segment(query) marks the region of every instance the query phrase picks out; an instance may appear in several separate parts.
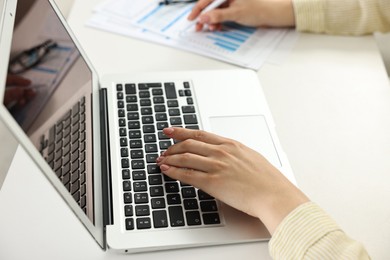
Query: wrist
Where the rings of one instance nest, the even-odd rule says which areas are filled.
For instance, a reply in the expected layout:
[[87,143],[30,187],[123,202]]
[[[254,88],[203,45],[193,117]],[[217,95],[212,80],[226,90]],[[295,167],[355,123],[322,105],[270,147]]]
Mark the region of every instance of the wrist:
[[276,229],[286,216],[299,206],[309,201],[305,194],[303,194],[300,190],[287,180],[287,185],[277,185],[277,188],[274,188],[273,191],[269,192],[267,196],[263,201],[262,206],[259,207],[259,210],[256,215],[264,224],[267,228],[271,235],[273,234]]
[[277,1],[273,1],[271,6],[270,7],[271,11],[266,14],[268,16],[265,20],[270,22],[269,26],[280,27],[294,27],[295,25],[295,17],[293,5],[292,0],[275,0]]

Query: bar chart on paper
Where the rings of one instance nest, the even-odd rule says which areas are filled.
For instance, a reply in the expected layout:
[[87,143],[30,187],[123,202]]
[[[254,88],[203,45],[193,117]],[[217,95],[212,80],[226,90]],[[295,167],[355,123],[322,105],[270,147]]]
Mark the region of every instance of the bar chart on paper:
[[[229,22],[223,24],[220,31],[208,31],[207,28],[201,32],[195,32],[195,23],[189,22],[187,18],[192,9],[194,4],[159,5],[159,0],[153,0],[149,1],[141,0],[107,0],[96,8],[96,13],[90,20],[89,24],[95,27],[117,32],[134,37],[156,42],[217,59],[241,66],[257,70],[274,50],[281,40],[287,33],[288,29],[265,29],[248,27]],[[137,10],[137,12],[129,12],[123,10]]]
[[274,49],[274,47],[283,36],[285,31],[283,30],[264,30],[256,28],[238,25],[239,24],[231,23],[224,23],[220,31],[205,31],[201,33],[194,32],[192,28],[182,31],[179,35],[178,40],[184,40],[202,49],[212,52],[216,55],[220,55],[234,62],[240,61],[245,66],[250,67],[253,62],[264,60],[267,55]]
[[206,32],[203,34],[192,34],[188,33],[181,35],[184,37],[193,38],[193,41],[197,41],[202,44],[206,46],[208,45],[212,48],[214,46],[221,49],[222,51],[233,52],[237,51],[256,33],[256,28],[247,27],[238,25],[233,23],[227,23],[222,25],[222,29],[220,31],[210,32]]
[[195,49],[200,49],[205,52],[211,53],[215,56],[234,63],[240,62],[244,66],[250,67],[254,60],[263,60],[274,49],[275,45],[281,38],[285,31],[283,30],[263,30],[256,28],[242,26],[231,22],[222,24],[221,30],[217,31],[209,31],[206,29],[201,33],[195,31],[195,23],[189,22],[186,18],[193,8],[193,4],[185,4],[181,5],[166,6],[162,5],[155,6],[151,5],[149,9],[145,8],[134,20],[136,25],[144,28],[150,31],[161,34],[184,44],[191,46]]

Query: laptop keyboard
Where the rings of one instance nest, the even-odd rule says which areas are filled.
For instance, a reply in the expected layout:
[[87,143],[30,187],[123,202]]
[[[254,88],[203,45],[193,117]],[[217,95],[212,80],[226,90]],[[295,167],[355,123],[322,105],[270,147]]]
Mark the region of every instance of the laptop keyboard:
[[86,137],[85,106],[85,96],[80,101],[75,104],[56,124],[51,127],[48,134],[41,137],[40,146],[40,151],[50,166],[85,213],[87,213],[86,172]]
[[116,85],[120,147],[123,187],[124,216],[126,230],[137,230],[159,228],[219,225],[221,222],[216,200],[204,192],[184,183],[172,179],[162,173],[156,162],[158,156],[175,142],[163,134],[162,130],[168,126],[183,127],[194,129],[199,129],[198,119],[191,88],[190,83],[185,81],[179,85],[172,82],[161,83],[121,84]]

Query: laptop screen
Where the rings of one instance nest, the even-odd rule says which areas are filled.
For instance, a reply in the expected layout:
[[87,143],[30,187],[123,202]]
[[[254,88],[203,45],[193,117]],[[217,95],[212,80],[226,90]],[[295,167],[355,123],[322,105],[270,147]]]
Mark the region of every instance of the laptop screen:
[[3,103],[23,130],[34,144],[36,148],[53,170],[91,221],[94,222],[93,209],[92,183],[91,158],[90,152],[92,144],[84,141],[91,140],[91,125],[90,94],[92,90],[92,73],[70,36],[48,1],[38,1],[25,13],[25,9],[29,5],[28,1],[19,1],[16,16],[17,23],[14,28],[11,51]]

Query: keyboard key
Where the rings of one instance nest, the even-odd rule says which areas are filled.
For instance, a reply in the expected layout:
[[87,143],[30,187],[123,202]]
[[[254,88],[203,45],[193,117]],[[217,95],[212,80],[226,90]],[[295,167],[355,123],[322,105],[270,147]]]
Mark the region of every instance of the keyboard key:
[[193,106],[182,106],[182,113],[184,114],[191,113],[195,113],[195,107]]
[[138,192],[147,191],[147,183],[143,181],[144,182],[134,182],[133,187],[134,192]]
[[164,86],[165,91],[167,99],[175,99],[177,98],[176,91],[174,83],[165,83]]
[[151,106],[151,100],[149,99],[141,99],[140,101],[140,105],[143,106]]
[[148,154],[147,153],[146,158],[147,163],[155,163],[157,158],[158,158],[158,154]]
[[201,190],[198,190],[198,198],[201,200],[207,200],[214,199],[214,197],[213,197]]
[[[142,141],[137,139],[135,140],[130,140],[130,148],[142,148]],[[126,146],[127,144],[127,139],[126,141]]]
[[167,149],[172,145],[170,140],[166,140],[168,141],[161,141],[159,142],[159,146],[161,150],[165,150]]
[[179,105],[177,100],[168,100],[167,103],[168,107],[178,107]]
[[124,194],[124,202],[125,204],[129,204],[132,203],[132,194],[129,192],[125,193]]
[[139,130],[132,130],[130,131],[129,132],[129,138],[132,139],[141,138],[141,131]]
[[136,94],[136,88],[135,84],[125,84],[125,93],[129,95],[132,94]]
[[127,111],[138,111],[138,105],[137,104],[129,103],[131,104],[127,104]]
[[126,148],[121,148],[121,157],[128,157],[129,153],[128,154],[128,149]]
[[190,114],[192,115],[186,115],[182,116],[184,117],[184,120],[185,124],[198,124],[197,118],[195,114]]
[[149,195],[146,193],[135,193],[134,196],[134,202],[137,204],[141,204],[150,202],[149,201]]
[[191,210],[200,208],[198,206],[198,203],[196,199],[184,199],[183,201],[184,207],[187,210]]
[[179,191],[179,186],[177,182],[168,182],[170,183],[165,183],[165,191],[168,193],[178,193]]
[[150,96],[150,95],[149,91],[140,91],[139,93],[139,97],[142,98],[149,98]]
[[161,112],[166,112],[166,108],[165,105],[156,105],[154,106],[154,110],[156,113]]
[[152,89],[152,95],[155,96],[162,96],[163,94],[163,93],[162,89]]
[[195,188],[191,187],[184,187],[186,188],[182,188],[182,190],[181,190],[183,198],[194,198],[196,197],[196,193]]
[[145,168],[145,164],[144,160],[133,160],[132,159],[131,164],[132,169],[143,169]]
[[131,182],[129,181],[124,181],[123,184],[123,191],[131,191]]
[[164,195],[163,187],[161,186],[154,186],[150,187],[150,196],[153,197],[159,197]]
[[151,164],[147,166],[147,167],[148,174],[154,174],[161,173],[161,171],[160,167],[156,164]]
[[215,201],[211,200],[212,201],[202,201],[201,200],[200,205],[202,212],[211,212],[216,211],[218,210],[217,205]]
[[143,150],[142,150],[136,149],[138,150],[131,150],[131,159],[137,159],[142,158],[144,157]]
[[186,217],[187,223],[189,226],[200,225],[201,225],[201,217],[199,211],[189,211],[187,212],[186,213]]
[[168,127],[169,126],[167,122],[158,122],[157,125],[157,129],[159,130],[163,130],[163,129]]
[[146,172],[143,170],[139,170],[141,171],[134,171],[132,172],[133,180],[146,180]]
[[153,112],[151,107],[143,107],[145,108],[141,108],[141,115],[151,115]]
[[181,206],[172,206],[168,208],[170,219],[170,223],[172,227],[183,226],[185,225],[183,211]]
[[166,207],[165,199],[163,198],[152,198],[151,200],[151,204],[153,209],[164,208]]
[[157,138],[156,140],[156,135],[154,134],[148,134],[144,135],[144,142],[147,143],[152,143],[156,142]]
[[162,185],[162,176],[160,175],[151,175],[148,177],[149,183],[149,185]]
[[143,116],[142,119],[142,123],[145,124],[152,124],[154,123],[154,119],[153,116]]
[[126,230],[134,230],[134,220],[131,218],[126,218],[125,222],[126,228]]
[[145,144],[145,149],[146,153],[154,153],[158,151],[157,146],[156,144]]
[[153,125],[144,125],[143,128],[143,132],[146,133],[153,133],[157,132],[155,130],[155,126]]
[[126,102],[129,103],[133,103],[137,102],[138,98],[137,100],[137,96],[133,95],[130,95],[126,96]]
[[129,168],[130,164],[129,166],[129,160],[127,158],[123,158],[122,160],[121,158],[121,164],[122,168]]
[[149,218],[137,218],[136,223],[137,221],[137,228],[140,229],[147,229],[151,228],[151,219]]
[[203,220],[204,224],[208,225],[211,224],[218,224],[222,223],[220,221],[219,214],[217,213],[205,213],[207,214],[203,214]]
[[168,227],[168,221],[167,214],[165,210],[155,210],[157,211],[153,211],[153,219],[154,227],[157,228]]
[[125,216],[133,216],[133,209],[132,205],[126,205],[124,209],[125,213]]
[[141,128],[140,124],[141,125],[139,121],[130,121],[127,126],[128,129],[139,129]]
[[130,170],[128,169],[123,169],[122,172],[122,179],[126,180],[129,179],[130,179]]
[[136,216],[149,216],[150,214],[150,210],[148,205],[139,205],[135,206],[135,212]]
[[181,201],[180,194],[168,194],[167,197],[167,203],[170,205],[174,205],[181,204]]

